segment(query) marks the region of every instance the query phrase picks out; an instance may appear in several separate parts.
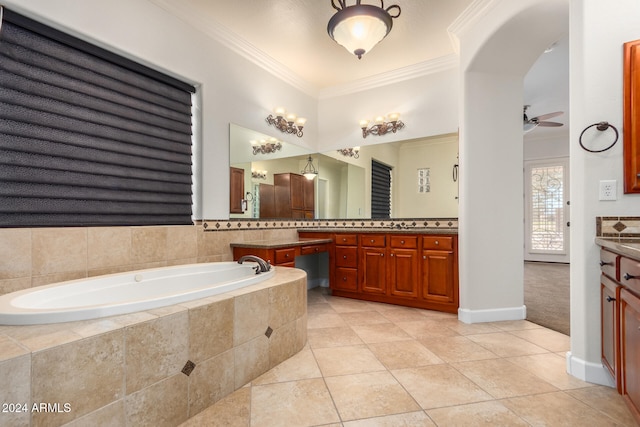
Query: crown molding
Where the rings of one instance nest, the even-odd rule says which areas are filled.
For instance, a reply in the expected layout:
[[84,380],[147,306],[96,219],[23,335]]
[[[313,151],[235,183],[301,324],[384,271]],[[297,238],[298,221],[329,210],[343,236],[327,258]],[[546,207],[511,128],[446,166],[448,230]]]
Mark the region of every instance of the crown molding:
[[448,34],[453,47],[454,51],[459,54],[460,48],[460,42],[459,44],[460,35],[465,32],[467,28],[477,21],[482,17],[501,0],[475,0],[451,23],[447,29]]
[[163,0],[148,0],[152,3],[197,29],[237,54],[254,63],[261,68],[308,95],[318,97],[319,88],[303,79],[298,75],[268,55],[237,35],[221,24],[216,21],[214,25],[209,21],[204,20],[201,16],[193,12],[188,8],[180,8],[170,2]]
[[458,56],[455,54],[451,54],[434,59],[373,76],[357,80],[346,84],[333,86],[319,90],[318,98],[323,99],[346,95],[376,88],[444,71],[453,69],[458,66]]

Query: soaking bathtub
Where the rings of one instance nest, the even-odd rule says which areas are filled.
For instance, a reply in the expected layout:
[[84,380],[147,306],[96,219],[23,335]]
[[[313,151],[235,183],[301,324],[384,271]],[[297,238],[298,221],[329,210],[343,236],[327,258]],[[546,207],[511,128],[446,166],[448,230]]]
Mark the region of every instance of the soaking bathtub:
[[216,262],[174,266],[134,271],[63,282],[26,289],[0,296],[0,325],[28,325],[65,322],[92,319],[147,310],[220,294],[255,284],[272,277],[275,269],[257,274],[256,263]]

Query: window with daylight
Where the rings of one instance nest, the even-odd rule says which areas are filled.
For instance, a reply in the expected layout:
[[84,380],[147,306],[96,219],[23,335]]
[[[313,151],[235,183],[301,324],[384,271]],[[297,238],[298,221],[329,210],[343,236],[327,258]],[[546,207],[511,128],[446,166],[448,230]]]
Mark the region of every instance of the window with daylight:
[[531,186],[531,249],[535,251],[564,251],[564,227],[565,223],[564,212],[564,190],[563,186],[564,178],[564,169],[562,165],[552,166],[532,167],[530,172]]
[[391,215],[391,181],[392,183],[391,167],[382,163],[372,160],[371,177],[371,217],[374,219],[388,219]]
[[183,224],[192,224],[192,94],[196,92],[193,86],[3,8],[0,38],[0,227]]

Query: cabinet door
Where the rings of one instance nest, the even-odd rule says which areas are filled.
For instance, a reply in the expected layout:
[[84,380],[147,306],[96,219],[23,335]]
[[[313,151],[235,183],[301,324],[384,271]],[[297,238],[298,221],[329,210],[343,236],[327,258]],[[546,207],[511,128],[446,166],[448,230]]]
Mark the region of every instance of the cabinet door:
[[388,261],[389,271],[389,286],[390,294],[394,296],[413,298],[418,298],[418,284],[419,280],[418,273],[418,251],[415,249],[391,249],[389,255]]
[[619,373],[619,355],[618,350],[619,337],[618,306],[617,295],[619,286],[605,275],[601,275],[601,341],[602,359],[603,365],[607,368],[614,379],[620,393],[621,391],[621,383]]
[[304,186],[304,209],[308,211],[314,211],[315,205],[315,179],[311,180],[305,178],[303,186]]
[[621,317],[620,315],[621,357],[622,394],[635,410],[636,418],[640,417],[640,298],[625,290],[623,288],[620,293],[620,303]]
[[230,169],[230,213],[243,213],[242,201],[244,197],[244,169],[232,167]]
[[382,294],[386,294],[386,264],[385,249],[369,248],[361,248],[360,279],[360,287],[361,291],[367,293]]
[[[294,174],[290,174],[291,196],[291,209],[298,210],[305,210],[305,198],[304,194],[306,178],[301,175]],[[301,217],[304,218],[304,215]]]
[[333,285],[333,289],[353,292],[357,292],[357,274],[358,270],[354,268],[349,268],[337,267],[335,273],[335,279]]
[[456,303],[455,294],[456,292],[454,284],[454,257],[453,252],[443,251],[423,251],[421,283],[422,293],[422,297],[428,301],[443,303]]

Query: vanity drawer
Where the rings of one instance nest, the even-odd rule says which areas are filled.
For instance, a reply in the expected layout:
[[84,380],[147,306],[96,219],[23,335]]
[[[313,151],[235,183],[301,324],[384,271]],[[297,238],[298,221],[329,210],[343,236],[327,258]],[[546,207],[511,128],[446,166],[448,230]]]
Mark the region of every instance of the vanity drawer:
[[620,282],[627,287],[634,293],[640,294],[640,261],[636,261],[622,256],[620,259]]
[[384,235],[369,234],[365,234],[361,236],[361,246],[366,247],[386,247],[386,236]]
[[357,269],[349,268],[342,268],[338,267],[340,268],[336,268],[335,277],[335,281],[334,288],[339,290],[352,291],[357,291]]
[[318,253],[327,251],[327,245],[325,244],[319,244],[317,245],[302,246],[301,249],[301,255],[305,255]]
[[449,251],[453,250],[453,237],[443,236],[423,236],[423,250],[438,250]]
[[400,236],[392,235],[390,238],[390,246],[393,248],[404,248],[413,249],[417,248],[418,236]]
[[336,234],[334,242],[335,241],[336,246],[353,246],[357,245],[357,235],[355,234]]
[[618,273],[618,265],[620,256],[616,254],[603,249],[600,249],[600,266],[603,273],[609,277],[615,280],[620,280]]
[[357,267],[357,247],[345,247],[335,246],[335,263],[337,267],[349,267],[353,268]]
[[287,263],[294,262],[295,258],[295,248],[286,248],[284,249],[277,249],[273,252],[275,252],[275,264],[282,264]]

